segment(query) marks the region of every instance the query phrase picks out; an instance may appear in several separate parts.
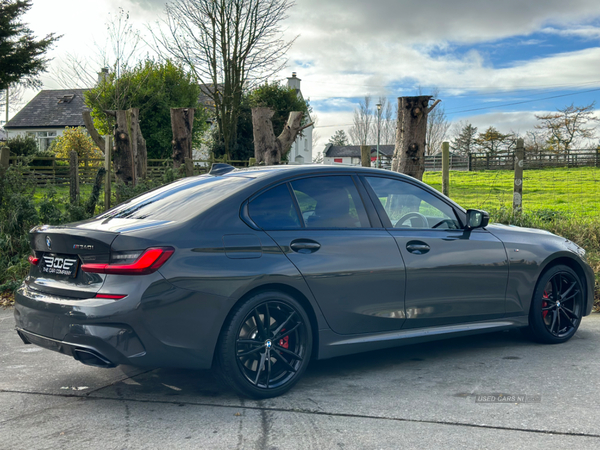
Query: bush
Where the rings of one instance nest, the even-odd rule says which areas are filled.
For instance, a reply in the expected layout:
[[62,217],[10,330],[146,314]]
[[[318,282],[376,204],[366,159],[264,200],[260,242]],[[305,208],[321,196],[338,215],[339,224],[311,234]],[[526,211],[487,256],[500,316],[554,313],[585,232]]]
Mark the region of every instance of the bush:
[[29,241],[27,231],[38,223],[39,216],[32,198],[36,187],[33,183],[22,176],[23,166],[29,162],[27,161],[11,166],[0,173],[0,293],[8,290],[12,292],[26,275],[28,270],[28,263],[26,258],[30,251]]
[[34,156],[38,154],[39,150],[37,140],[35,137],[28,135],[23,136],[18,134],[16,137],[10,138],[4,143],[0,143],[0,147],[7,146],[10,150],[11,155],[16,156]]
[[55,187],[51,185],[46,186],[44,196],[36,207],[33,199],[36,187],[32,179],[22,175],[26,171],[25,166],[30,163],[28,158],[16,165],[12,165],[0,174],[0,294],[7,292],[14,292],[28,273],[29,265],[27,258],[31,253],[28,231],[39,223],[54,225],[85,220],[93,215],[98,202],[101,182],[105,169],[100,169],[96,179],[96,183],[88,200],[78,205],[71,205],[66,198],[58,196]]
[[[62,135],[53,140],[50,149],[57,157],[64,158],[69,158],[71,151],[76,151],[78,155],[80,165],[84,165],[84,158],[103,158],[104,156],[103,152],[98,148],[83,127],[72,128],[66,127]],[[95,165],[101,165],[102,161],[96,161]]]

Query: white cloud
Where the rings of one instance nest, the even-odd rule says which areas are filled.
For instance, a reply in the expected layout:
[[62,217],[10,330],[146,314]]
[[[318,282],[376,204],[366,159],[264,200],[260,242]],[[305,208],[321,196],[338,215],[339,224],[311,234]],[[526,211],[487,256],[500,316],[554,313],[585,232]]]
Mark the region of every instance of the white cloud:
[[566,29],[559,29],[551,27],[547,27],[539,30],[544,33],[553,34],[565,37],[577,37],[587,39],[600,39],[600,27],[588,26],[577,26],[577,27]]

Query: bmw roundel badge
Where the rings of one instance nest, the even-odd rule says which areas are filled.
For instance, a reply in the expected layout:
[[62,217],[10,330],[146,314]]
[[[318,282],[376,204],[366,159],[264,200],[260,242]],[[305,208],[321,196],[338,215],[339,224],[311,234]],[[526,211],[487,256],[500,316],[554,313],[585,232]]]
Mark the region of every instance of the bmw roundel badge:
[[52,241],[51,240],[49,236],[46,236],[46,244],[49,250],[51,250]]

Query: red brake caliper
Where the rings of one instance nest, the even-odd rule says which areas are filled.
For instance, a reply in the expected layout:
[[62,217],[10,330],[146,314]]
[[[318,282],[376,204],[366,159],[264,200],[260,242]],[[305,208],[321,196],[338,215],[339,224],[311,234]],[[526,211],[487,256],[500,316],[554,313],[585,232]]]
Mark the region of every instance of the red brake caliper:
[[[289,336],[285,336],[285,337],[279,340],[279,346],[283,348],[288,349],[289,347]],[[284,332],[285,330],[286,329],[282,329],[281,332]]]
[[[544,300],[543,300],[542,304],[542,308],[544,308],[548,306],[548,302]],[[545,290],[544,292],[543,299],[548,299],[549,297],[547,292]],[[546,310],[542,312],[543,317],[544,319],[547,315],[549,311],[547,310]]]

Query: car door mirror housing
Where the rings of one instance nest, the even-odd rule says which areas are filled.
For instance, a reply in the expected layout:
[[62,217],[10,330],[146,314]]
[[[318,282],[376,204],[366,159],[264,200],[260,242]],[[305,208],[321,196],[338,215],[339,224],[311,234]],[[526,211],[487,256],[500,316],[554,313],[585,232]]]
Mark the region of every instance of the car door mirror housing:
[[467,223],[466,228],[469,229],[482,228],[486,227],[489,223],[489,213],[485,211],[481,210],[469,209],[467,212]]

